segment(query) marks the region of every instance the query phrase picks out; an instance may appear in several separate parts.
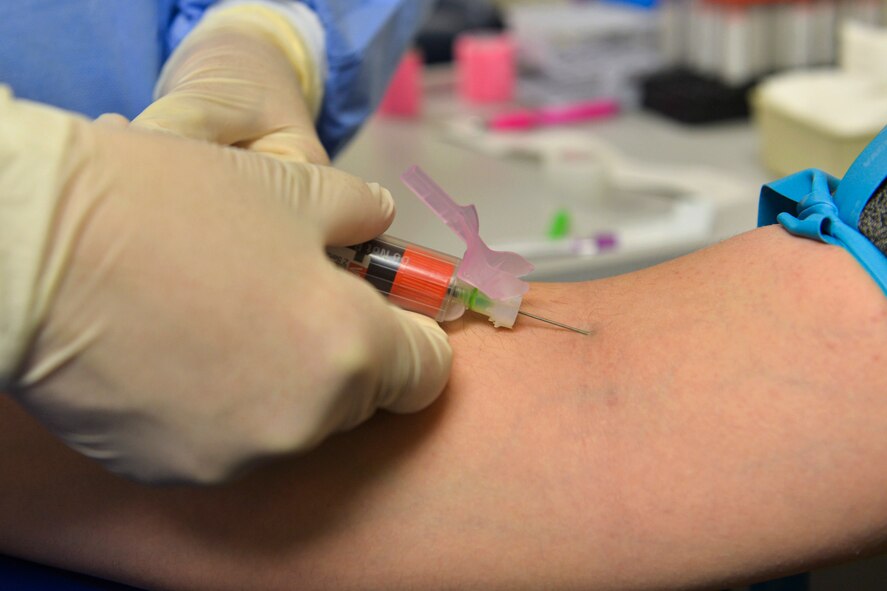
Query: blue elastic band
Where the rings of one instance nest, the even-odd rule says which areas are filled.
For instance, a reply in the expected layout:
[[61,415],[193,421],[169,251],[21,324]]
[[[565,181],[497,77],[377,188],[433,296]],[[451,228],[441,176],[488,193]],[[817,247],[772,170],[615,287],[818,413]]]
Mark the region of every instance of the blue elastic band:
[[887,295],[887,257],[857,229],[859,216],[865,205],[887,177],[887,128],[885,128],[859,156],[841,181],[819,170],[809,169],[763,186],[760,196],[758,226],[779,223],[792,234],[843,247],[851,253]]

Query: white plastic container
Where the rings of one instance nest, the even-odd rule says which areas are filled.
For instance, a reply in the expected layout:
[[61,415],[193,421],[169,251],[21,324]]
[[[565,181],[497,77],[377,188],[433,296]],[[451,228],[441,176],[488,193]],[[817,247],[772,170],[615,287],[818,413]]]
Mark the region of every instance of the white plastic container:
[[819,168],[835,176],[842,176],[855,158],[887,123],[887,67],[887,31],[872,26],[847,22],[842,28],[841,67],[836,68],[796,71],[773,76],[758,86],[751,98],[753,114],[760,132],[762,156],[765,166],[776,174],[784,175],[808,168]]

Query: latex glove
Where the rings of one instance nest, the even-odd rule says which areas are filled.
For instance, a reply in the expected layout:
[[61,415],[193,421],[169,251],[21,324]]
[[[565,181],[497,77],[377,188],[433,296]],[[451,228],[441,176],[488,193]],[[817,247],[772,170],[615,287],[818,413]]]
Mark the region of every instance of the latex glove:
[[390,193],[330,167],[285,162],[233,148],[88,121],[2,95],[0,105],[0,384],[66,443],[118,473],[146,481],[218,482],[265,456],[307,450],[335,431],[356,426],[379,407],[398,412],[418,411],[432,402],[445,385],[452,356],[444,333],[432,320],[390,306],[369,284],[336,267],[325,257],[325,244],[353,244],[381,234],[394,216]]
[[[328,164],[329,159],[316,133],[314,123],[323,95],[323,32],[320,23],[309,9],[299,3],[277,9],[268,1],[262,3],[237,4],[210,10],[173,53],[165,65],[155,90],[156,100],[132,122],[136,126],[163,130],[183,136],[228,145],[235,145],[289,160]],[[292,25],[297,22],[302,23],[301,32]]]

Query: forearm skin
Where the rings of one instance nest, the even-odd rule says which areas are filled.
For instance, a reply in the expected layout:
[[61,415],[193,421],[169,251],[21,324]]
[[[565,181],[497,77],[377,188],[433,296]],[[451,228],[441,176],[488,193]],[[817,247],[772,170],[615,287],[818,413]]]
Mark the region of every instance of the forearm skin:
[[264,467],[232,485],[211,489],[151,489],[125,482],[67,451],[10,405],[0,409],[0,476],[0,551],[150,587],[177,589],[539,589],[677,589],[722,587],[792,572],[878,550],[887,539],[887,398],[887,377],[882,370],[887,343],[887,304],[878,289],[844,250],[798,239],[772,226],[647,271],[587,284],[533,285],[525,308],[594,330],[589,338],[523,319],[513,331],[496,331],[481,319],[467,318],[448,327],[457,357],[448,391],[438,403],[417,416],[380,415],[359,430],[336,437],[311,454]]

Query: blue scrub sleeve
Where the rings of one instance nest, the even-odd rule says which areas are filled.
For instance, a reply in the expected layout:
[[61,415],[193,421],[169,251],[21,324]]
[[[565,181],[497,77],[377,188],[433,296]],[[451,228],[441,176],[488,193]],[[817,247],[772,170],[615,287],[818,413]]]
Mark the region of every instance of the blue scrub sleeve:
[[326,37],[328,72],[323,103],[317,126],[320,138],[331,157],[338,153],[377,107],[401,58],[433,8],[434,0],[305,0],[305,4],[315,11],[324,26]]
[[[319,137],[330,156],[334,157],[354,135],[379,104],[401,57],[430,13],[436,0],[304,0],[304,4],[316,13],[324,28],[327,60],[327,72],[323,104],[316,124]],[[168,55],[196,25],[204,13],[217,0],[178,0],[167,33]]]
[[860,217],[867,204],[874,199],[880,199],[887,179],[887,128],[884,129],[858,157],[841,180],[817,169],[809,169],[763,186],[760,196],[758,226],[779,223],[790,233],[845,248],[872,277],[887,296],[887,256],[860,229]]
[[45,103],[93,117],[109,112],[121,113],[129,118],[134,117],[150,103],[154,84],[162,64],[164,39],[173,0],[131,0],[112,2],[89,0],[0,0],[0,83],[11,86],[17,97]]
[[164,62],[181,42],[195,27],[209,7],[219,0],[175,0],[172,10],[164,41]]

